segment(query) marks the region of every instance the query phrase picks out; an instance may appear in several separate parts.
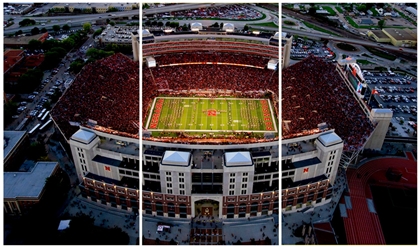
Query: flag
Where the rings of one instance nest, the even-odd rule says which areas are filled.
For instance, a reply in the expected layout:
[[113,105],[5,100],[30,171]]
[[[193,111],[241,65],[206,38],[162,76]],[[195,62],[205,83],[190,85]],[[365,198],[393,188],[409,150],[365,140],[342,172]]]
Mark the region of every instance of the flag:
[[372,95],[377,94],[379,94],[379,92],[375,89],[372,90]]
[[357,89],[356,88],[357,92],[359,92],[360,93],[362,89],[362,85],[361,82],[358,82]]

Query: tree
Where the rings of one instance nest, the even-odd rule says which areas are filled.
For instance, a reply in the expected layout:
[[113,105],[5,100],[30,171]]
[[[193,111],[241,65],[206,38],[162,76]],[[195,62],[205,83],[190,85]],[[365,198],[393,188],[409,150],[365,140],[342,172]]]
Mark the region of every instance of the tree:
[[70,37],[62,41],[62,43],[61,43],[65,49],[69,51],[69,50],[73,48],[75,44],[75,40],[74,40]]
[[64,24],[66,25],[63,25],[62,29],[65,31],[71,30],[69,29],[71,28],[68,24]]
[[44,156],[46,155],[46,151],[45,146],[43,143],[36,142],[32,142],[34,143],[31,143],[29,148],[28,151],[27,155],[28,159],[36,161],[39,157]]
[[362,12],[366,11],[367,8],[365,4],[360,4],[357,8],[357,10]]
[[40,31],[38,27],[34,27],[31,31],[32,36],[33,35],[36,35],[40,33]]
[[218,22],[216,22],[212,25],[214,26],[212,27],[219,28],[219,26]]
[[249,29],[248,25],[245,25],[243,29],[244,31],[248,31]]
[[60,31],[60,26],[58,25],[53,25],[53,27],[52,27],[55,33],[56,32]]
[[316,15],[316,10],[318,10],[314,7],[310,7],[312,8],[309,8],[308,13],[309,15],[314,16]]
[[28,44],[28,48],[31,50],[37,50],[37,49],[41,48],[42,42],[38,40],[34,39],[33,39],[29,41]]
[[55,52],[54,52],[49,51],[45,53],[45,57],[44,61],[42,65],[44,69],[51,69],[55,67],[60,63],[61,59],[59,56],[59,53]]
[[41,70],[37,69],[30,69],[25,73],[20,76],[18,80],[18,87],[20,91],[20,93],[29,93],[33,91],[41,82],[42,81],[43,73]]
[[83,30],[86,32],[90,32],[92,25],[89,23],[84,23],[83,26]]
[[382,20],[378,21],[378,26],[380,29],[384,29],[383,28],[385,25],[385,20],[384,19],[380,19]]
[[170,21],[167,21],[165,25],[166,27],[170,26]]
[[102,33],[103,29],[101,28],[97,30],[93,33],[93,38],[94,38]]
[[44,27],[41,29],[41,33],[45,33],[49,31]]
[[15,31],[15,36],[17,36],[23,34],[23,32],[24,31],[20,30],[16,32]]
[[59,45],[60,42],[54,39],[50,39],[52,40],[47,40],[43,42],[41,48],[42,46],[42,49],[47,51],[54,47],[60,46]]
[[32,25],[36,24],[35,20],[27,19],[27,18],[25,19],[20,22],[19,23],[20,26],[25,26]]
[[161,21],[160,20],[157,24],[158,27],[162,27],[163,26],[163,22]]
[[184,31],[188,31],[188,28],[186,24],[185,23],[182,27],[183,32]]

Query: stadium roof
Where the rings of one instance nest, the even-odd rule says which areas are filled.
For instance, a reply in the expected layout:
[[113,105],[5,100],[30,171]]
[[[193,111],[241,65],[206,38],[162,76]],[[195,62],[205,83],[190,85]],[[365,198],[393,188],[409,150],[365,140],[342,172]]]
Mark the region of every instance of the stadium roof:
[[252,161],[251,157],[250,152],[246,151],[247,152],[229,152],[225,153],[225,164],[227,167],[242,166],[248,166],[253,164]]
[[335,133],[334,132],[330,133],[324,134],[318,137],[318,138],[324,146],[328,147],[329,146],[343,142],[342,141],[342,139]]
[[45,180],[53,174],[58,164],[57,162],[38,162],[32,170],[31,172],[4,172],[4,198],[14,199],[22,197],[26,198],[39,199],[43,191],[45,184]]
[[92,132],[86,130],[80,129],[70,138],[76,141],[81,142],[87,144],[91,142],[96,136],[96,134]]
[[167,165],[184,166],[188,166],[189,164],[189,160],[191,155],[192,154],[188,152],[176,151],[166,151],[164,155],[162,160],[162,164]]

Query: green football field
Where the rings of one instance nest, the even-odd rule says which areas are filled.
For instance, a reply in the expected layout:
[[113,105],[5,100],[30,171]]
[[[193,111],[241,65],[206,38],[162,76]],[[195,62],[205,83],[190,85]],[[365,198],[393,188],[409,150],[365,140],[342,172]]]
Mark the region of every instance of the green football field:
[[223,98],[173,97],[156,97],[153,103],[152,110],[147,119],[146,128],[150,131],[174,131],[197,132],[226,132],[230,131],[263,132],[277,132],[277,127],[272,106],[268,99]]

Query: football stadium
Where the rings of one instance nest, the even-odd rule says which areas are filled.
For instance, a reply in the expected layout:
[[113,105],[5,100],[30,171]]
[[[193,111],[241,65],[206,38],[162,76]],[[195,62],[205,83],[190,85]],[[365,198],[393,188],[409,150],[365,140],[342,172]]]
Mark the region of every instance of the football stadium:
[[[142,85],[142,139],[142,196],[143,232],[152,231],[154,234],[144,234],[143,244],[154,244],[171,240],[170,229],[176,226],[182,229],[182,233],[172,235],[173,239],[182,244],[223,244],[245,236],[237,232],[232,223],[237,226],[254,221],[249,230],[260,233],[259,229],[266,226],[275,232],[278,225],[279,191],[279,143],[278,117],[279,97],[278,46],[270,45],[268,39],[263,39],[259,42],[237,41],[228,35],[219,36],[215,39],[209,39],[204,35],[197,35],[196,39],[180,40],[175,36],[167,41],[158,41],[142,45],[143,56]],[[260,239],[240,238],[244,242],[259,241],[263,242],[268,235]]]

